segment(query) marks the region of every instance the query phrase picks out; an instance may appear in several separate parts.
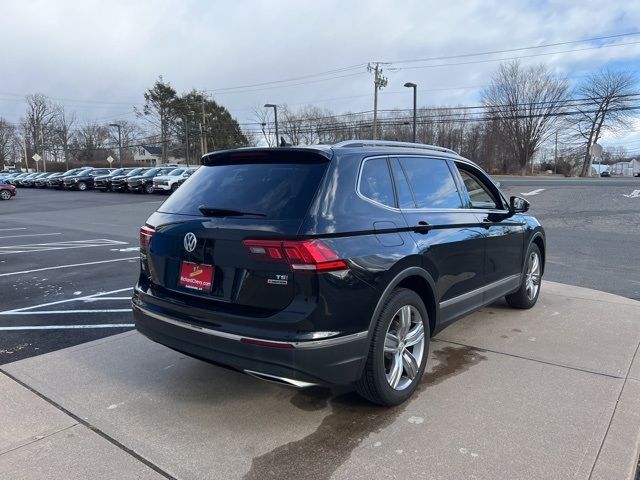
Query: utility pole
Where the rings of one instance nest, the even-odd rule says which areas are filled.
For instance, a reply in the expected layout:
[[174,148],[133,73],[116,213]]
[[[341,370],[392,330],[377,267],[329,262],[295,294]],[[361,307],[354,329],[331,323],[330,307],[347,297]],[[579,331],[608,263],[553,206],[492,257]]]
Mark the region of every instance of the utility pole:
[[381,69],[382,62],[375,62],[373,67],[370,62],[367,66],[367,72],[374,72],[374,105],[372,135],[374,140],[377,139],[377,115],[378,95],[378,91],[387,85],[387,78],[382,75],[382,67]]
[[43,130],[41,125],[40,124],[39,128],[40,146],[42,151],[43,171],[45,174],[46,172],[46,157],[44,149],[44,147]]
[[558,156],[557,158],[558,144],[558,132],[556,129],[555,135],[555,139],[554,158],[554,174],[558,173],[557,172],[557,164]]
[[186,162],[187,168],[189,165],[189,155],[190,157],[189,148],[189,126],[187,116],[185,116],[187,115],[183,116],[185,131],[185,142],[186,158]]
[[202,154],[203,155],[207,153],[208,147],[207,137],[206,134],[207,130],[205,110],[205,99],[203,95],[202,104],[202,115],[201,132]]
[[28,162],[28,156],[26,140],[26,132],[23,136],[23,144],[25,163],[26,170],[27,172],[29,171]]
[[118,133],[119,154],[119,164],[120,168],[123,168],[122,149],[121,128],[121,124],[117,124],[113,123],[115,124],[109,124],[109,126],[117,127]]

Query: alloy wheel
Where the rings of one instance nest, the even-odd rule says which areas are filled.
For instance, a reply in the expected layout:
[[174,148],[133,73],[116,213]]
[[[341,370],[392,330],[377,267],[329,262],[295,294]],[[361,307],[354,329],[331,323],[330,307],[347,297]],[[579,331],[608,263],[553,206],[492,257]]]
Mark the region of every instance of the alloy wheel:
[[527,270],[525,278],[525,290],[528,298],[531,300],[535,298],[538,292],[540,283],[540,259],[538,253],[534,251],[530,253],[529,257],[528,262]]
[[387,330],[384,346],[384,357],[385,375],[390,386],[396,390],[403,390],[410,386],[419,372],[425,349],[425,332],[423,319],[418,310],[413,305],[403,305],[394,315]]
[[3,190],[1,191],[0,192],[0,198],[2,198],[4,200],[8,200],[11,198],[11,194],[9,190]]

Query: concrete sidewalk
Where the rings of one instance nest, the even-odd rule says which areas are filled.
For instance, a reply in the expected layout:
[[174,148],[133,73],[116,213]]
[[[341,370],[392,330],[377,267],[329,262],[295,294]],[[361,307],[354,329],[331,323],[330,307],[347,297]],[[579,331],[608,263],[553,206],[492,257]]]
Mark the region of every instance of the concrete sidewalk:
[[632,479],[637,461],[640,435],[640,361],[636,356],[640,340],[640,302],[586,289],[544,282],[538,306],[529,311],[517,311],[497,303],[460,321],[442,332],[432,343],[428,370],[416,396],[407,404],[391,410],[372,406],[350,392],[315,389],[296,391],[221,369],[181,355],[131,332],[6,365],[0,368],[0,477],[13,479],[156,478],[205,479],[262,478],[367,479],[375,478],[492,479]]

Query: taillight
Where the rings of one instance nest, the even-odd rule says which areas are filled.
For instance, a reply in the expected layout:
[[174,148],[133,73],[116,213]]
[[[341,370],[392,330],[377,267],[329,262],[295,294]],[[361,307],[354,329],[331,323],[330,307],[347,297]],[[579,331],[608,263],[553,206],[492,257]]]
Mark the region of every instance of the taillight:
[[306,270],[318,272],[324,272],[341,270],[345,270],[349,268],[346,262],[338,257],[326,244],[319,240],[289,241],[267,240],[244,240],[243,244],[255,258],[260,260],[288,264],[294,269],[299,270]]
[[150,245],[151,239],[154,234],[157,231],[153,228],[145,225],[140,228],[139,237],[141,250],[147,251]]

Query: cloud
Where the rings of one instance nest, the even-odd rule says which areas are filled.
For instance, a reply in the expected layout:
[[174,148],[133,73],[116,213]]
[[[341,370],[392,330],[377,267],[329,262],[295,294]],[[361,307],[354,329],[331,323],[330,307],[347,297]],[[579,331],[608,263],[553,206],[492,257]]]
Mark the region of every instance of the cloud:
[[[179,92],[194,88],[211,90],[288,78],[379,60],[397,60],[460,54],[521,47],[633,31],[640,25],[640,2],[608,1],[606,7],[599,1],[491,1],[469,0],[462,2],[410,1],[348,1],[329,0],[321,2],[260,0],[231,2],[211,1],[61,1],[2,2],[0,37],[5,69],[0,96],[0,115],[16,122],[24,110],[20,95],[39,91],[60,100],[84,119],[116,119],[133,117],[129,103],[142,103],[142,94],[161,73]],[[372,78],[363,67],[345,72],[354,75],[281,88],[255,88],[251,91],[221,92],[215,95],[241,121],[251,120],[253,107],[267,102],[297,104],[312,103],[339,111],[371,109]],[[464,104],[477,102],[479,87],[488,83],[497,62],[409,70],[393,64],[385,69],[390,83],[380,94],[381,109],[408,106],[410,96],[402,86],[407,80],[419,84],[421,104]],[[548,62],[558,73],[576,77],[614,60],[619,66],[638,58],[638,45],[522,59],[526,63]],[[640,41],[640,36],[615,40],[619,43]],[[556,48],[567,51],[576,45]]]

